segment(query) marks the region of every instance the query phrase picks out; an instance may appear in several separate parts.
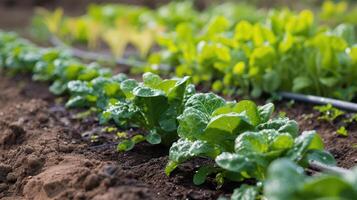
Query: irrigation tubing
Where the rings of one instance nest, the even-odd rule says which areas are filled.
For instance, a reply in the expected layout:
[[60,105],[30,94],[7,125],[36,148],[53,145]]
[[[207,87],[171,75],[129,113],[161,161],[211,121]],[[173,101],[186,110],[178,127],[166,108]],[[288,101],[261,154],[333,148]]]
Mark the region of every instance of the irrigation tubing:
[[323,97],[311,95],[306,95],[294,93],[286,92],[281,92],[277,94],[286,99],[294,100],[309,103],[318,104],[322,105],[326,104],[330,104],[335,107],[338,108],[345,110],[356,112],[357,112],[357,104],[345,101],[338,100],[330,98]]
[[330,166],[317,161],[310,161],[309,164],[309,168],[310,168],[314,170],[321,171],[325,171],[334,173],[339,174],[345,174],[349,172],[347,169],[335,166]]

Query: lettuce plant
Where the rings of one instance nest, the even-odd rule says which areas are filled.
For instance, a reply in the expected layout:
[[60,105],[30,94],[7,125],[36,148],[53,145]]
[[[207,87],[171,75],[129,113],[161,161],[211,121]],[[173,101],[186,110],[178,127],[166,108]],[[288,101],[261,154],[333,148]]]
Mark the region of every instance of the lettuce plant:
[[51,85],[50,90],[53,94],[59,95],[67,91],[67,84],[73,80],[90,81],[95,78],[100,77],[110,77],[112,74],[110,70],[101,68],[95,64],[87,66],[83,64],[76,60],[70,59],[69,60],[65,59],[59,59],[55,61],[55,68],[53,72],[54,80],[53,84]]
[[310,160],[317,160],[326,164],[335,165],[334,158],[327,152],[323,150],[324,146],[320,137],[315,131],[306,131],[299,135],[299,130],[296,122],[287,118],[271,118],[274,108],[273,104],[267,104],[263,106],[257,106],[251,101],[245,100],[238,102],[227,102],[220,97],[211,93],[205,94],[196,94],[186,101],[184,112],[178,117],[179,122],[178,133],[180,139],[172,144],[169,154],[169,162],[166,168],[166,172],[168,175],[178,166],[182,163],[190,159],[197,157],[206,157],[216,162],[209,165],[203,165],[197,172],[194,179],[197,184],[203,183],[206,176],[215,172],[217,181],[223,181],[225,178],[234,181],[241,181],[247,179],[265,180],[267,169],[270,163],[275,159],[283,157],[288,158],[303,166],[307,166]]
[[[194,87],[190,83],[189,77],[185,77],[181,79],[169,79],[163,80],[157,75],[150,73],[145,73],[143,76],[143,82],[139,83],[132,79],[128,79],[122,82],[120,86],[122,91],[125,96],[125,100],[120,102],[120,100],[110,104],[102,114],[101,121],[105,122],[112,119],[118,126],[129,125],[132,127],[139,127],[145,130],[149,131],[149,133],[146,137],[146,141],[153,144],[164,143],[162,144],[170,145],[177,137],[177,121],[176,117],[182,113],[186,99],[195,92]],[[127,140],[117,146],[121,150],[127,150],[131,149],[135,141]]]
[[273,94],[280,91],[289,91],[331,97],[346,100],[355,99],[357,87],[354,81],[357,77],[356,70],[356,44],[354,28],[351,24],[341,24],[332,28],[319,25],[311,10],[304,10],[298,13],[287,10],[276,11],[272,10],[266,20],[253,23],[244,20],[236,21],[217,15],[213,16],[198,34],[191,25],[186,23],[179,24],[174,32],[163,35],[158,40],[161,50],[152,54],[149,58],[149,65],[146,70],[157,70],[156,66],[163,63],[172,66],[171,70],[178,76],[190,75],[195,83],[209,84],[214,91],[230,95],[243,95],[251,97],[259,97],[265,93]]
[[25,39],[19,38],[16,34],[10,33],[0,33],[0,63],[2,67],[13,73],[24,72],[32,72],[32,79],[38,81],[46,81],[51,82],[50,91],[55,94],[58,95],[62,94],[68,91],[67,85],[71,80],[86,81],[90,81],[98,77],[109,77],[113,75],[110,70],[106,68],[100,68],[97,64],[93,63],[87,66],[82,63],[78,60],[70,56],[68,52],[59,49],[49,48],[46,49],[37,47]]
[[39,58],[39,54],[37,53],[39,49],[26,40],[18,38],[16,34],[10,33],[0,33],[0,67],[5,68],[12,73],[23,72],[28,72],[32,70],[33,64],[37,62]]
[[68,87],[71,97],[66,104],[67,107],[96,107],[102,110],[106,109],[107,105],[111,102],[122,100],[126,97],[121,89],[121,82],[127,80],[127,76],[123,74],[119,74],[112,77],[98,77],[90,81],[86,81],[76,80],[68,82]]

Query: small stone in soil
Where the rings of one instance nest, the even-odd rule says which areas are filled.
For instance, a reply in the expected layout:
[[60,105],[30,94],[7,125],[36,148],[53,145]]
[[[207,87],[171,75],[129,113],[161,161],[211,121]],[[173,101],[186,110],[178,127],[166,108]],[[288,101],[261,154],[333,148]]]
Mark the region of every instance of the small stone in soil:
[[27,159],[27,172],[31,174],[32,173],[36,171],[40,168],[42,167],[43,163],[43,161],[39,158],[34,155],[30,155]]
[[24,150],[26,154],[30,154],[34,152],[34,151],[33,147],[29,146],[25,146]]
[[89,160],[87,160],[84,162],[84,166],[88,168],[93,167],[92,161],[91,163]]
[[84,186],[86,190],[91,190],[98,186],[100,182],[100,178],[96,175],[94,174],[90,174],[92,175],[87,176],[84,182]]
[[6,178],[9,183],[13,183],[17,181],[17,175],[14,173],[8,173],[8,174]]

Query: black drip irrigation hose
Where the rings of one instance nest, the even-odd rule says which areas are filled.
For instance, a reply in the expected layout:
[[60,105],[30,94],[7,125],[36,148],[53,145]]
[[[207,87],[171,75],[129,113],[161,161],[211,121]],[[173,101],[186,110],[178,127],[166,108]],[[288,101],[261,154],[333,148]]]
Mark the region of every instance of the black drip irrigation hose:
[[317,161],[310,161],[309,164],[309,168],[318,171],[325,171],[338,174],[345,174],[349,172],[347,169],[335,166],[331,166],[321,163]]
[[306,95],[294,93],[285,92],[281,92],[277,94],[286,99],[294,100],[303,102],[317,104],[321,105],[330,104],[335,107],[338,108],[345,110],[356,112],[357,112],[357,104],[345,101],[329,98],[311,95]]

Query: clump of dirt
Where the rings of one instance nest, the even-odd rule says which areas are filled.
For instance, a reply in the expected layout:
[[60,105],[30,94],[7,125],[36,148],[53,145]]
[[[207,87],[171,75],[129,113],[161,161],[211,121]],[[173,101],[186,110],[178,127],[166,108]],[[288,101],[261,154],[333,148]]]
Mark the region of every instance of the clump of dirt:
[[2,134],[0,136],[0,146],[2,146],[4,148],[17,144],[21,144],[23,140],[23,136],[25,135],[25,131],[23,130],[21,126],[17,125],[16,123],[10,124],[8,124],[5,122],[0,121],[0,128],[1,126],[0,132],[2,132]]
[[[192,182],[193,173],[199,164],[207,161],[198,160],[185,164],[175,171],[171,177],[167,177],[164,172],[168,151],[167,147],[150,145],[145,143],[137,145],[132,151],[124,153],[115,152],[115,143],[99,143],[94,146],[90,141],[94,134],[104,129],[98,123],[95,117],[78,118],[78,111],[70,111],[65,109],[56,97],[48,93],[48,85],[31,82],[28,77],[18,76],[14,78],[6,78],[0,75],[0,199],[12,200],[31,199],[41,200],[50,199],[70,199],[77,200],[94,199],[98,200],[119,199],[216,199],[221,195],[228,195],[237,185],[227,184],[224,188],[217,189],[213,182],[209,181],[201,186],[195,186]],[[302,130],[316,129],[322,136],[328,150],[335,155],[340,166],[349,168],[355,165],[357,153],[354,146],[357,142],[356,135],[357,130],[355,126],[350,127],[350,135],[346,138],[340,137],[333,133],[334,129],[328,124],[316,120],[317,114],[308,105],[296,104],[291,108],[282,103],[278,105],[278,111],[286,111],[288,116],[298,121]],[[313,113],[313,117],[306,119],[306,113]],[[111,139],[108,133],[107,139]],[[130,130],[134,132],[138,130]]]

